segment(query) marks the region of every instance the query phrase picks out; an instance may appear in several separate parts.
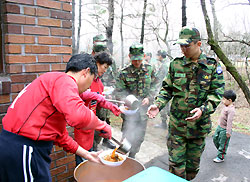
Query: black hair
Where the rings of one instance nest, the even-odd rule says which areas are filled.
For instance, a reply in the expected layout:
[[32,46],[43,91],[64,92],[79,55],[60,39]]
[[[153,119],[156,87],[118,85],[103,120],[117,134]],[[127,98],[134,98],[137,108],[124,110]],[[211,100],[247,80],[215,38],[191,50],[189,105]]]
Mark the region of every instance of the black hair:
[[83,54],[77,54],[72,56],[68,62],[66,68],[65,73],[66,71],[66,73],[70,71],[75,72],[75,73],[80,71],[84,69],[90,68],[90,73],[93,74],[97,74],[97,67],[96,63],[94,59],[91,55],[86,53],[81,53]]
[[101,65],[106,63],[106,64],[110,66],[110,64],[111,66],[113,61],[112,58],[109,53],[105,52],[99,52],[101,53],[97,53],[94,57],[94,58],[96,61],[97,62],[101,64]]
[[231,99],[233,103],[236,99],[236,95],[234,91],[232,90],[228,90],[224,92],[223,97],[227,99],[227,100]]

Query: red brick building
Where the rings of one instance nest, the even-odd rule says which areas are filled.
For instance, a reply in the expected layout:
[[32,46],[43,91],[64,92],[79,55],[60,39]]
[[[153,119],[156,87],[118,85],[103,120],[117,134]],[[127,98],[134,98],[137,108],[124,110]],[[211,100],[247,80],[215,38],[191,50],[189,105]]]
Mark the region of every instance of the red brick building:
[[[0,132],[2,129],[2,119],[6,113],[9,106],[18,94],[27,84],[31,82],[40,75],[46,72],[55,71],[64,71],[66,64],[72,53],[72,29],[72,13],[71,15],[72,7],[71,0],[1,0],[0,9],[1,14],[0,17],[1,23],[0,34],[1,32],[0,45],[1,48],[0,55]],[[74,155],[65,152],[60,148],[54,146],[52,156],[51,172],[53,181],[74,181],[72,174],[75,167]]]

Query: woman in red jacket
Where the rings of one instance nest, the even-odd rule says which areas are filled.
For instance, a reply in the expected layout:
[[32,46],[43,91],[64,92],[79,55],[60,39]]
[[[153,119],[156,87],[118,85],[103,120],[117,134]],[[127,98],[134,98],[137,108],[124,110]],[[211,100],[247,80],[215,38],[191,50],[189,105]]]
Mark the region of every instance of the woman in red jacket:
[[[96,60],[98,71],[98,77],[94,79],[90,87],[90,92],[85,92],[81,94],[81,98],[85,101],[85,105],[88,107],[96,114],[96,110],[101,107],[110,110],[117,116],[121,113],[119,107],[112,103],[105,100],[102,94],[104,87],[102,82],[100,78],[106,71],[108,68],[112,63],[112,59],[108,53],[106,52],[100,52],[95,55],[94,58]],[[94,130],[84,130],[75,128],[74,131],[75,141],[82,147],[86,150],[91,151],[93,151],[92,146],[93,148],[94,136]],[[80,164],[85,159],[77,155],[76,156],[76,165]]]

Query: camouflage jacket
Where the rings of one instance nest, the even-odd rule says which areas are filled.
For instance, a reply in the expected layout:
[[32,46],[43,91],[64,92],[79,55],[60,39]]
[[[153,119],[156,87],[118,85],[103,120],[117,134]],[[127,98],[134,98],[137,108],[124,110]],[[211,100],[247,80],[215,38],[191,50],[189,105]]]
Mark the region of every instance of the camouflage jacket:
[[[169,72],[167,76],[162,83],[162,87],[159,93],[154,102],[158,107],[161,110],[172,97],[171,112],[169,128],[171,133],[185,136],[189,138],[192,138],[204,136],[211,131],[211,125],[210,114],[214,112],[217,106],[220,102],[224,91],[224,85],[225,85],[221,66],[215,59],[207,57],[203,54],[201,54],[198,60],[198,63],[191,62],[191,60],[184,57],[174,59],[170,64]],[[202,111],[202,117],[195,121],[187,121],[184,119],[191,116],[194,114],[190,114],[190,111],[199,106]]]
[[112,62],[114,63],[110,66],[109,67],[106,72],[102,75],[101,79],[105,87],[106,86],[115,86],[115,82],[117,74],[117,70],[115,62]]
[[121,100],[128,95],[131,94],[135,95],[139,100],[141,100],[145,98],[149,98],[152,102],[155,92],[156,88],[156,84],[159,82],[155,75],[155,71],[151,65],[147,64],[142,64],[140,68],[135,68],[131,63],[130,65],[126,67],[121,70],[116,81],[116,88],[115,93],[117,98]]

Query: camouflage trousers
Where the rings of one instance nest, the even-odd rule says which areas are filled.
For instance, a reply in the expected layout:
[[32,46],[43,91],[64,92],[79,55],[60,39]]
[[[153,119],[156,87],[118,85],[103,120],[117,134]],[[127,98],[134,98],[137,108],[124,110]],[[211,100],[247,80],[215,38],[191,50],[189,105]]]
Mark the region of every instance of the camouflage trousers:
[[141,107],[135,114],[131,115],[126,115],[122,114],[123,123],[122,124],[122,137],[127,139],[131,144],[132,146],[130,151],[129,156],[134,158],[137,152],[138,153],[139,152],[141,144],[143,143],[146,131],[147,126],[147,122],[148,118],[146,115],[147,108],[145,107]]
[[194,179],[197,174],[199,170],[200,158],[205,147],[205,137],[191,139],[187,139],[187,138],[183,136],[173,135],[170,133],[168,137],[167,143],[169,154],[169,171],[174,174],[185,179],[190,180]]
[[[102,108],[99,109],[98,108],[96,114],[100,120],[106,121],[106,123],[110,125],[110,112],[112,111]],[[94,151],[97,151],[97,147],[99,143],[100,143],[103,138],[100,135],[99,137],[99,132],[95,131],[94,139],[93,148]]]

